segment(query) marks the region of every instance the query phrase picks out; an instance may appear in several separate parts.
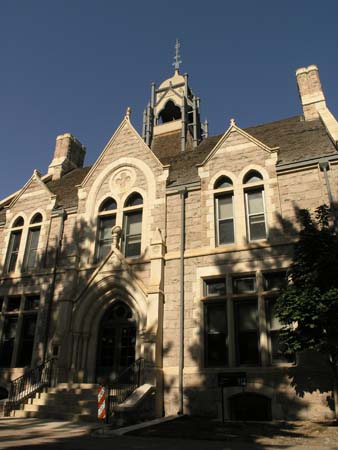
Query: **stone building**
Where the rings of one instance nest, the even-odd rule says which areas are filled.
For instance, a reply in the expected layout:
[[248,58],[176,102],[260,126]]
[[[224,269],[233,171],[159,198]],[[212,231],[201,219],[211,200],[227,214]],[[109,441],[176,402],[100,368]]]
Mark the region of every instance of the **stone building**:
[[219,136],[208,136],[208,123],[200,123],[200,99],[192,92],[187,75],[180,75],[177,63],[173,76],[158,86],[152,85],[150,101],[144,113],[142,136],[131,125],[130,109],[92,167],[83,167],[86,148],[69,133],[57,137],[54,154],[45,176],[35,171],[24,186],[0,202],[0,385],[5,393],[10,382],[51,357],[56,357],[55,375],[57,383],[105,383],[140,358],[144,359],[143,383],[152,386],[155,393],[152,414],[158,416],[182,412],[220,417],[222,405],[220,379],[224,381],[223,398],[226,418],[301,418],[322,419],[329,416],[330,379],[325,365],[297,354],[292,362],[283,359],[278,346],[278,321],[274,315],[273,305],[290,263],[297,224],[295,213],[298,208],[314,208],[337,197],[338,147],[338,124],[326,105],[316,65],[298,69],[296,75],[302,108],[301,115],[244,129],[232,119],[227,130]]

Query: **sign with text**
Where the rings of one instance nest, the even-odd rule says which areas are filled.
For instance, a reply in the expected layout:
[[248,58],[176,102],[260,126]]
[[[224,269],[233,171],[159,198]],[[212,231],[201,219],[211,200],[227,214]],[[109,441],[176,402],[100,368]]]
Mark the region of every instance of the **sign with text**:
[[231,372],[227,373],[218,373],[218,386],[221,387],[245,387],[247,383],[247,376],[245,372]]

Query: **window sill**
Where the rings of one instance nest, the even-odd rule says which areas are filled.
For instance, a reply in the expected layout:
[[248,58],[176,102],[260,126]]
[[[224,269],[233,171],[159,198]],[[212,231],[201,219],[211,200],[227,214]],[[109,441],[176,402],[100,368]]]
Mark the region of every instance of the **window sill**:
[[25,278],[33,276],[37,276],[44,275],[52,273],[53,269],[52,267],[47,269],[43,269],[39,268],[28,272],[29,271],[17,271],[8,273],[4,273],[0,276],[0,280],[8,279]]
[[268,237],[265,238],[253,240],[248,240],[248,245],[258,243],[268,243],[269,241]]
[[279,369],[287,368],[291,368],[297,367],[297,363],[288,363],[275,363],[271,365],[266,366],[256,365],[258,366],[251,365],[253,366],[234,366],[228,367],[230,366],[212,367],[201,367],[200,370],[201,372],[213,374],[224,371],[228,371],[229,373],[233,372],[244,371],[250,372],[257,371],[262,372],[266,371],[270,372]]

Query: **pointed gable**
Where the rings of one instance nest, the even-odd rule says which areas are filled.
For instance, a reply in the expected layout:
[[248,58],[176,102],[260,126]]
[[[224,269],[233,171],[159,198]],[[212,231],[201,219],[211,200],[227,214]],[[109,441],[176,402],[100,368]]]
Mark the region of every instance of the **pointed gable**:
[[250,134],[236,125],[234,119],[231,119],[230,126],[204,160],[199,166],[203,166],[219,152],[224,153],[240,152],[244,152],[252,148],[260,149],[268,154],[274,153],[278,151],[278,147],[270,147],[264,143],[260,141]]
[[[134,286],[134,290],[137,286],[145,296],[147,294],[147,290],[141,280],[137,280],[134,275],[130,273],[131,269],[130,265],[126,263],[125,258],[121,252],[117,247],[113,247],[110,252],[93,273],[89,279],[84,290],[84,291],[94,284],[98,284],[108,276],[112,276],[115,272],[115,275],[122,276],[126,280],[130,286]],[[84,294],[82,292],[79,297]]]
[[272,148],[257,139],[236,125],[234,119],[232,119],[229,128],[221,137],[201,163],[197,164],[198,172],[201,179],[205,179],[207,183],[212,182],[213,178],[225,173],[231,173],[233,177],[241,177],[241,173],[254,168],[257,170],[266,170],[270,177],[275,177],[275,169],[277,162],[277,147]]
[[162,173],[164,167],[148,146],[144,142],[130,122],[128,114],[127,114],[105,147],[98,159],[92,167],[87,175],[81,184],[81,187],[84,188],[91,185],[99,173],[111,163],[120,159],[121,158],[136,158],[146,162],[154,172],[161,170]]
[[11,202],[7,207],[9,209],[13,209],[14,207],[17,209],[28,210],[30,204],[35,207],[37,202],[41,205],[44,203],[49,204],[51,202],[55,203],[56,196],[50,191],[41,178],[41,174],[35,169],[31,177],[23,187],[14,197]]

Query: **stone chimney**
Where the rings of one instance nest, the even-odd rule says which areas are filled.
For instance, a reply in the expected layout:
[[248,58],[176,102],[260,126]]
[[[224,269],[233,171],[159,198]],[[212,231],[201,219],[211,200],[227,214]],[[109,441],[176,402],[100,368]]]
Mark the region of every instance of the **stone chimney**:
[[326,109],[326,105],[325,98],[321,85],[318,69],[316,65],[311,65],[306,68],[299,68],[296,72],[297,83],[305,120],[313,120],[319,118],[320,112]]
[[52,161],[48,168],[48,174],[52,175],[52,179],[55,180],[60,178],[67,173],[75,168],[79,168],[83,167],[84,159],[86,151],[85,147],[74,137],[69,133],[57,136],[53,160]]

